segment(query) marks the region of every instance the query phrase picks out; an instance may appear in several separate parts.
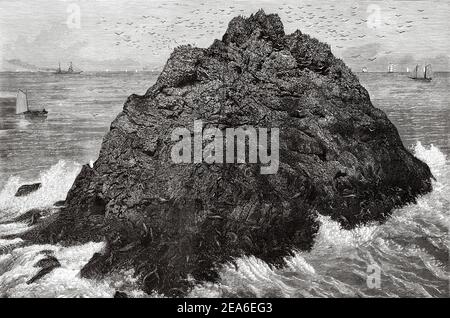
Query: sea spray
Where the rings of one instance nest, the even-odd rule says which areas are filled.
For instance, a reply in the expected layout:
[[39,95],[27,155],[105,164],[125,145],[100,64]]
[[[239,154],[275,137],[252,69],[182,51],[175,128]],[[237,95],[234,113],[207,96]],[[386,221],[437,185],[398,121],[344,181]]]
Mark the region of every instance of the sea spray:
[[[64,247],[57,245],[35,245],[17,248],[8,254],[0,256],[0,297],[112,297],[116,290],[122,290],[135,297],[143,297],[144,293],[138,290],[135,284],[136,279],[133,271],[124,271],[113,274],[102,280],[88,280],[80,277],[80,269],[87,263],[94,253],[103,248],[104,243],[88,243],[83,245]],[[60,262],[61,267],[55,269],[31,285],[26,282],[40,270],[34,265],[49,252]]]
[[[10,220],[19,215],[34,208],[42,208],[51,207],[57,201],[65,199],[67,193],[81,168],[79,164],[60,160],[57,164],[53,165],[49,170],[42,172],[38,180],[26,181],[16,177],[11,177],[0,192],[0,221]],[[24,197],[14,197],[17,190],[23,183],[42,182],[42,187],[36,191]]]

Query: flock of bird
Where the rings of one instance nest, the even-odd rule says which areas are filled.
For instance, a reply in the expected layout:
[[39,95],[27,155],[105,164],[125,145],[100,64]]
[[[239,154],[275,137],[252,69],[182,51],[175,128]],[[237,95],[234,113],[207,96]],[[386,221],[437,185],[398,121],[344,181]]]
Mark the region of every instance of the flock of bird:
[[[96,24],[106,31],[111,31],[114,36],[114,45],[118,47],[127,47],[156,56],[167,55],[175,47],[182,44],[207,45],[215,38],[220,37],[226,29],[228,21],[233,17],[239,15],[248,15],[257,9],[234,5],[225,5],[221,8],[207,6],[206,2],[198,3],[195,8],[184,3],[171,3],[161,4],[152,10],[137,17],[112,22],[103,16]],[[425,15],[425,9],[417,9],[412,19],[410,15],[403,13],[396,7],[381,9],[378,22],[368,25],[369,14],[366,7],[356,5],[348,7],[335,5],[317,5],[312,4],[294,5],[285,3],[266,9],[266,12],[275,12],[279,14],[287,30],[291,31],[298,29],[328,43],[336,50],[344,50],[349,47],[369,42],[375,42],[394,35],[401,36],[405,33],[413,31],[418,19],[425,20],[430,19]],[[370,62],[377,60],[377,56],[361,56],[362,53],[348,56],[353,59],[364,59]],[[384,56],[393,52],[385,51]]]

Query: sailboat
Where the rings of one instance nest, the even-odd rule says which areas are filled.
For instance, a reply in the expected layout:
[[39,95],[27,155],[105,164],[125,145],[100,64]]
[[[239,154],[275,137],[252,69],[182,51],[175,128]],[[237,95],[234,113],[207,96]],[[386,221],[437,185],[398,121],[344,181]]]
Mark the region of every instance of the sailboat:
[[55,73],[56,74],[60,75],[71,74],[79,74],[83,72],[81,71],[74,71],[72,62],[70,62],[69,66],[67,71],[62,70],[61,67],[60,62],[58,68]]
[[394,64],[390,63],[388,66],[388,73],[394,73]]
[[411,74],[410,78],[415,80],[428,81],[428,82],[432,80],[432,71],[431,64],[427,64],[423,69],[423,77],[420,73],[420,66],[418,65],[414,68]]
[[19,89],[18,90],[16,101],[16,115],[21,115],[27,117],[46,117],[48,112],[42,107],[37,109],[30,110],[28,103],[28,99],[26,90],[25,92]]

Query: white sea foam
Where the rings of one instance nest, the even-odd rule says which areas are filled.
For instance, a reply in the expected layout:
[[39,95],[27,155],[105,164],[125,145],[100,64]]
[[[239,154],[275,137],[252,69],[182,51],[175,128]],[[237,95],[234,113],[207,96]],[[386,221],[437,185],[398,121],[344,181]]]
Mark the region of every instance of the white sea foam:
[[[94,253],[102,248],[102,243],[89,243],[84,245],[65,248],[58,245],[35,245],[15,249],[9,254],[3,256],[0,260],[0,286],[2,286],[0,293],[5,297],[82,297],[95,296],[106,297],[111,296],[112,291],[104,285],[105,283],[91,281],[79,278],[79,272],[83,265],[87,263]],[[61,267],[57,268],[33,284],[27,284],[27,281],[35,275],[40,269],[33,265],[45,256],[42,252],[43,250],[52,251],[61,264]]]
[[[61,159],[57,164],[53,165],[50,169],[42,173],[38,180],[22,180],[16,177],[11,177],[0,192],[0,221],[10,220],[15,217],[25,212],[34,208],[42,208],[51,207],[57,201],[64,200],[68,191],[71,187],[75,179],[81,168],[79,164],[73,163],[69,163]],[[15,197],[15,193],[20,186],[26,183],[31,183],[33,182],[39,182],[43,184],[38,190],[24,197]]]
[[30,229],[26,223],[20,222],[16,222],[18,223],[12,223],[0,224],[0,237],[3,236],[18,234],[22,233]]
[[[67,247],[63,247],[59,245],[35,245],[17,248],[7,254],[0,256],[0,297],[112,297],[117,289],[123,290],[136,297],[145,295],[143,292],[136,290],[135,286],[136,278],[134,278],[133,271],[122,272],[100,281],[81,278],[80,273],[81,268],[87,263],[94,253],[100,251],[103,247],[104,243],[88,243],[83,245]],[[32,284],[26,284],[40,269],[34,266],[39,260],[45,258],[45,253],[51,252],[62,265]]]
[[433,173],[441,174],[442,170],[447,164],[447,160],[445,154],[443,153],[436,147],[432,143],[428,148],[424,146],[420,141],[415,144],[414,152],[415,156],[423,161],[428,164]]

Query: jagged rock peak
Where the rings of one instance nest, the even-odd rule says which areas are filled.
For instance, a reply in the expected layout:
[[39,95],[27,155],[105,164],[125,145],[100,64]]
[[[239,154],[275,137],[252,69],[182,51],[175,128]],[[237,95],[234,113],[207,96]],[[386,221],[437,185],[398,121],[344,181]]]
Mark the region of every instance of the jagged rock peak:
[[261,9],[256,13],[247,18],[240,16],[233,18],[230,22],[227,30],[223,37],[222,41],[227,44],[231,43],[235,43],[236,45],[240,45],[246,42],[253,35],[264,37],[273,41],[278,41],[285,36],[283,23],[277,14],[267,14]]

